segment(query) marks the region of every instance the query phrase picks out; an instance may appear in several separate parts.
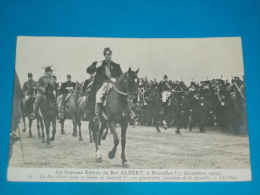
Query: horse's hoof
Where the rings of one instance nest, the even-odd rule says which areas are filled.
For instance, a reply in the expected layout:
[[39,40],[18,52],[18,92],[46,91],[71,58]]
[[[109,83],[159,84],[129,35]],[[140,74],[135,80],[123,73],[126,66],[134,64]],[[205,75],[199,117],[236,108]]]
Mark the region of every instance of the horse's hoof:
[[26,128],[25,128],[21,131],[26,132]]
[[79,141],[83,141],[82,136],[81,138],[80,136]]
[[106,136],[102,136],[102,140],[106,140]]
[[47,148],[51,148],[51,147],[50,143],[46,145]]
[[43,138],[41,143],[45,143],[46,142]]
[[33,137],[32,134],[29,134],[29,138],[32,138]]
[[41,139],[41,135],[38,135],[38,139]]
[[110,151],[108,154],[109,159],[113,159],[115,156],[115,152]]
[[90,143],[93,143],[93,141],[94,140],[90,139]]
[[77,133],[73,132],[72,136],[76,137],[77,135]]
[[164,125],[164,129],[167,130],[167,127],[165,126]]
[[182,135],[180,131],[175,131],[176,134],[181,135]]
[[126,161],[127,162],[122,162],[122,166],[125,168],[129,168],[130,166],[130,164]]
[[159,133],[161,133],[161,131],[159,130],[156,131]]
[[96,157],[96,162],[100,163],[101,161],[102,163],[102,157],[98,157],[97,159]]
[[55,139],[55,137],[51,137],[50,140],[50,141],[54,141]]
[[61,134],[64,135],[65,135],[65,131],[61,131]]

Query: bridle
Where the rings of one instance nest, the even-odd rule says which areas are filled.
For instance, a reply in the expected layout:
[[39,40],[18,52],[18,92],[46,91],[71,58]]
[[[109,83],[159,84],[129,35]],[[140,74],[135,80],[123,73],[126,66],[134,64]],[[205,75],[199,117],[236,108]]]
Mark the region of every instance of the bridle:
[[112,84],[114,88],[118,93],[127,97],[127,101],[130,101],[132,99],[131,96],[132,95],[138,94],[138,92],[134,93],[131,93],[129,89],[129,87],[128,74],[126,78],[124,81],[125,84],[126,82],[126,93],[121,91],[118,89],[117,88],[113,82]]

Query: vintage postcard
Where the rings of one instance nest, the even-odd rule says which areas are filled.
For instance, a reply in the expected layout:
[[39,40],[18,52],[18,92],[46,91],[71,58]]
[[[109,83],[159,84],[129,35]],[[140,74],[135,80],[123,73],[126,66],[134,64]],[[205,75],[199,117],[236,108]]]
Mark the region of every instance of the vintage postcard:
[[246,77],[244,73],[241,37],[148,39],[118,38],[31,37],[22,36],[17,38],[14,90],[8,173],[8,181],[63,182],[188,182],[223,181],[251,181],[251,172],[246,107]]

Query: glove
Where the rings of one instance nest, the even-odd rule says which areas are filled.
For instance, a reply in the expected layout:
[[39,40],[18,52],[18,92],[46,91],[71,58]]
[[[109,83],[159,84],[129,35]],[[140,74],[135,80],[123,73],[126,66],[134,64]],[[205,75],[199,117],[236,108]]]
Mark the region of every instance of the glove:
[[114,84],[116,81],[116,79],[115,78],[111,78],[111,80]]

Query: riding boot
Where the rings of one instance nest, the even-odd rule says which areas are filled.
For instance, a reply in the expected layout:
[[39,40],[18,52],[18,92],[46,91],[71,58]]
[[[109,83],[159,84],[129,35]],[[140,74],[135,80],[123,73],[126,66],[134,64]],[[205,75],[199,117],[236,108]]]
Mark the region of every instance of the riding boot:
[[95,108],[95,115],[94,122],[99,123],[100,122],[99,117],[101,107],[101,103],[96,103]]

